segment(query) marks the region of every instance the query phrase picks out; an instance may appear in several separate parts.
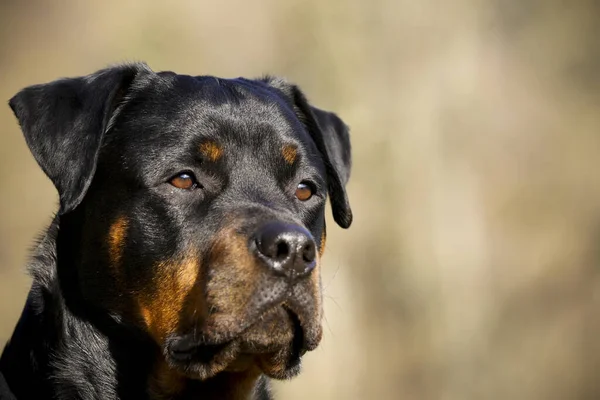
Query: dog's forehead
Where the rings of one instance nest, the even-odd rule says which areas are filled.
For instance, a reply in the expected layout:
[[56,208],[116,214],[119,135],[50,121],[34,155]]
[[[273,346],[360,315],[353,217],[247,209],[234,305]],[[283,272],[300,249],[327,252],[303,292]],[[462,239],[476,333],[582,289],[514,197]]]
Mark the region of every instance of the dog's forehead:
[[148,85],[136,95],[134,105],[129,114],[134,130],[145,132],[144,139],[163,141],[169,137],[175,140],[187,141],[205,137],[233,144],[241,142],[248,148],[248,144],[286,142],[299,144],[307,141],[308,137],[306,130],[294,112],[293,107],[280,95],[260,82],[243,79],[225,79],[213,77],[194,77],[182,75],[169,74],[163,76],[159,75],[156,84]]
[[292,105],[283,96],[259,81],[218,79],[213,77],[195,77],[169,74],[165,76],[157,75],[156,81],[137,89],[126,101],[116,119],[101,159],[111,159],[114,155],[120,158],[120,165],[129,171],[139,171],[140,176],[155,177],[163,170],[190,167],[201,159],[211,162],[224,160],[221,164],[239,172],[241,168],[248,171],[263,172],[266,180],[282,167],[309,168],[321,171],[323,167],[319,153],[308,131],[295,112]]

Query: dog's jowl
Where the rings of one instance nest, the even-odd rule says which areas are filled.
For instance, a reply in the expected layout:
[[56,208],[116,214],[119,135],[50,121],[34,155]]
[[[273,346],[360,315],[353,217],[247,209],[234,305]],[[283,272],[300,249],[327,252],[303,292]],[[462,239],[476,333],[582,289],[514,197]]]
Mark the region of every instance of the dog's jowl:
[[111,67],[87,76],[61,80],[25,88],[9,101],[33,156],[59,192],[60,207],[34,254],[29,268],[34,281],[19,322],[0,359],[0,394],[22,399],[269,399],[269,378],[286,379],[299,373],[301,356],[317,347],[322,337],[321,258],[325,243],[325,202],[329,196],[335,222],[345,229],[351,224],[352,216],[345,188],[350,172],[350,145],[347,127],[335,114],[312,107],[297,87],[278,78],[231,79],[154,72],[142,63]]

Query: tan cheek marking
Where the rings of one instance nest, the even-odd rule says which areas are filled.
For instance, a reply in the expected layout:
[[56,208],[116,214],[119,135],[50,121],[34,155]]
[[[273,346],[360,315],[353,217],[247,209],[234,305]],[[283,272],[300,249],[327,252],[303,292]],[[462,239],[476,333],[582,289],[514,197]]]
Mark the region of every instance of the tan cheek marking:
[[143,320],[147,327],[153,326],[152,325],[152,319],[151,310],[141,305],[140,306],[140,312]]
[[256,260],[249,251],[246,238],[236,233],[234,228],[226,228],[218,234],[210,254],[210,264],[213,268],[212,277],[207,292],[208,299],[211,305],[217,309],[219,313],[212,315],[208,325],[218,325],[221,330],[236,330],[240,324],[240,318],[244,317],[249,298],[255,289],[259,268],[256,264]]
[[115,269],[119,266],[122,256],[124,246],[124,242],[127,234],[128,224],[128,220],[124,217],[119,217],[110,227],[108,236],[109,248],[109,255],[111,264]]
[[319,256],[322,257],[324,253],[325,249],[326,241],[326,233],[324,229],[321,235],[321,237],[319,251]]
[[[179,262],[162,262],[155,267],[157,272],[153,280],[157,290],[152,293],[143,293],[139,298],[140,314],[148,330],[157,342],[161,343],[178,328],[180,320],[185,314],[185,302],[192,290],[197,284],[200,271],[200,262],[192,256]],[[198,296],[196,307],[202,311],[201,296]]]
[[296,146],[291,145],[287,145],[283,147],[282,151],[282,155],[285,161],[290,165],[294,164],[296,160],[297,156],[297,150]]
[[212,141],[208,141],[200,144],[200,152],[205,156],[211,161],[214,162],[218,160],[222,157],[223,153],[223,148],[216,143]]

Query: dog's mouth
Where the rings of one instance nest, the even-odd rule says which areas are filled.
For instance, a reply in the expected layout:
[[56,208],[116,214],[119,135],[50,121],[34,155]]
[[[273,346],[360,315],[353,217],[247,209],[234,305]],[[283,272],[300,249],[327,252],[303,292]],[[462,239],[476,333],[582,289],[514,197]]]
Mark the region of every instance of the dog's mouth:
[[279,305],[262,314],[255,323],[235,337],[218,343],[207,339],[197,338],[192,334],[170,338],[166,344],[165,355],[169,364],[190,378],[201,379],[206,379],[223,371],[240,371],[256,366],[265,374],[276,379],[286,379],[296,375],[299,371],[301,358],[306,352],[314,349],[320,340],[321,330],[312,326],[301,319],[300,315],[286,305]]

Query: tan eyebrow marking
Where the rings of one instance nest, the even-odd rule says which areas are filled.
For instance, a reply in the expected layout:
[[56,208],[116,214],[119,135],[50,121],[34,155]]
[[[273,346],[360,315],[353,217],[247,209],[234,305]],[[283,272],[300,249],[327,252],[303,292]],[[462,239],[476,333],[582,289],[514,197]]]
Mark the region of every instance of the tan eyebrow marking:
[[282,155],[285,161],[290,165],[294,164],[296,160],[297,156],[297,147],[294,145],[285,145],[282,149]]
[[205,142],[200,145],[200,152],[205,156],[211,161],[214,162],[220,159],[223,154],[223,150],[221,146],[215,142],[211,140]]
[[127,233],[128,225],[128,221],[125,217],[121,216],[110,226],[109,231],[108,239],[109,243],[109,253],[111,262],[113,267],[117,268],[121,261],[125,238]]

